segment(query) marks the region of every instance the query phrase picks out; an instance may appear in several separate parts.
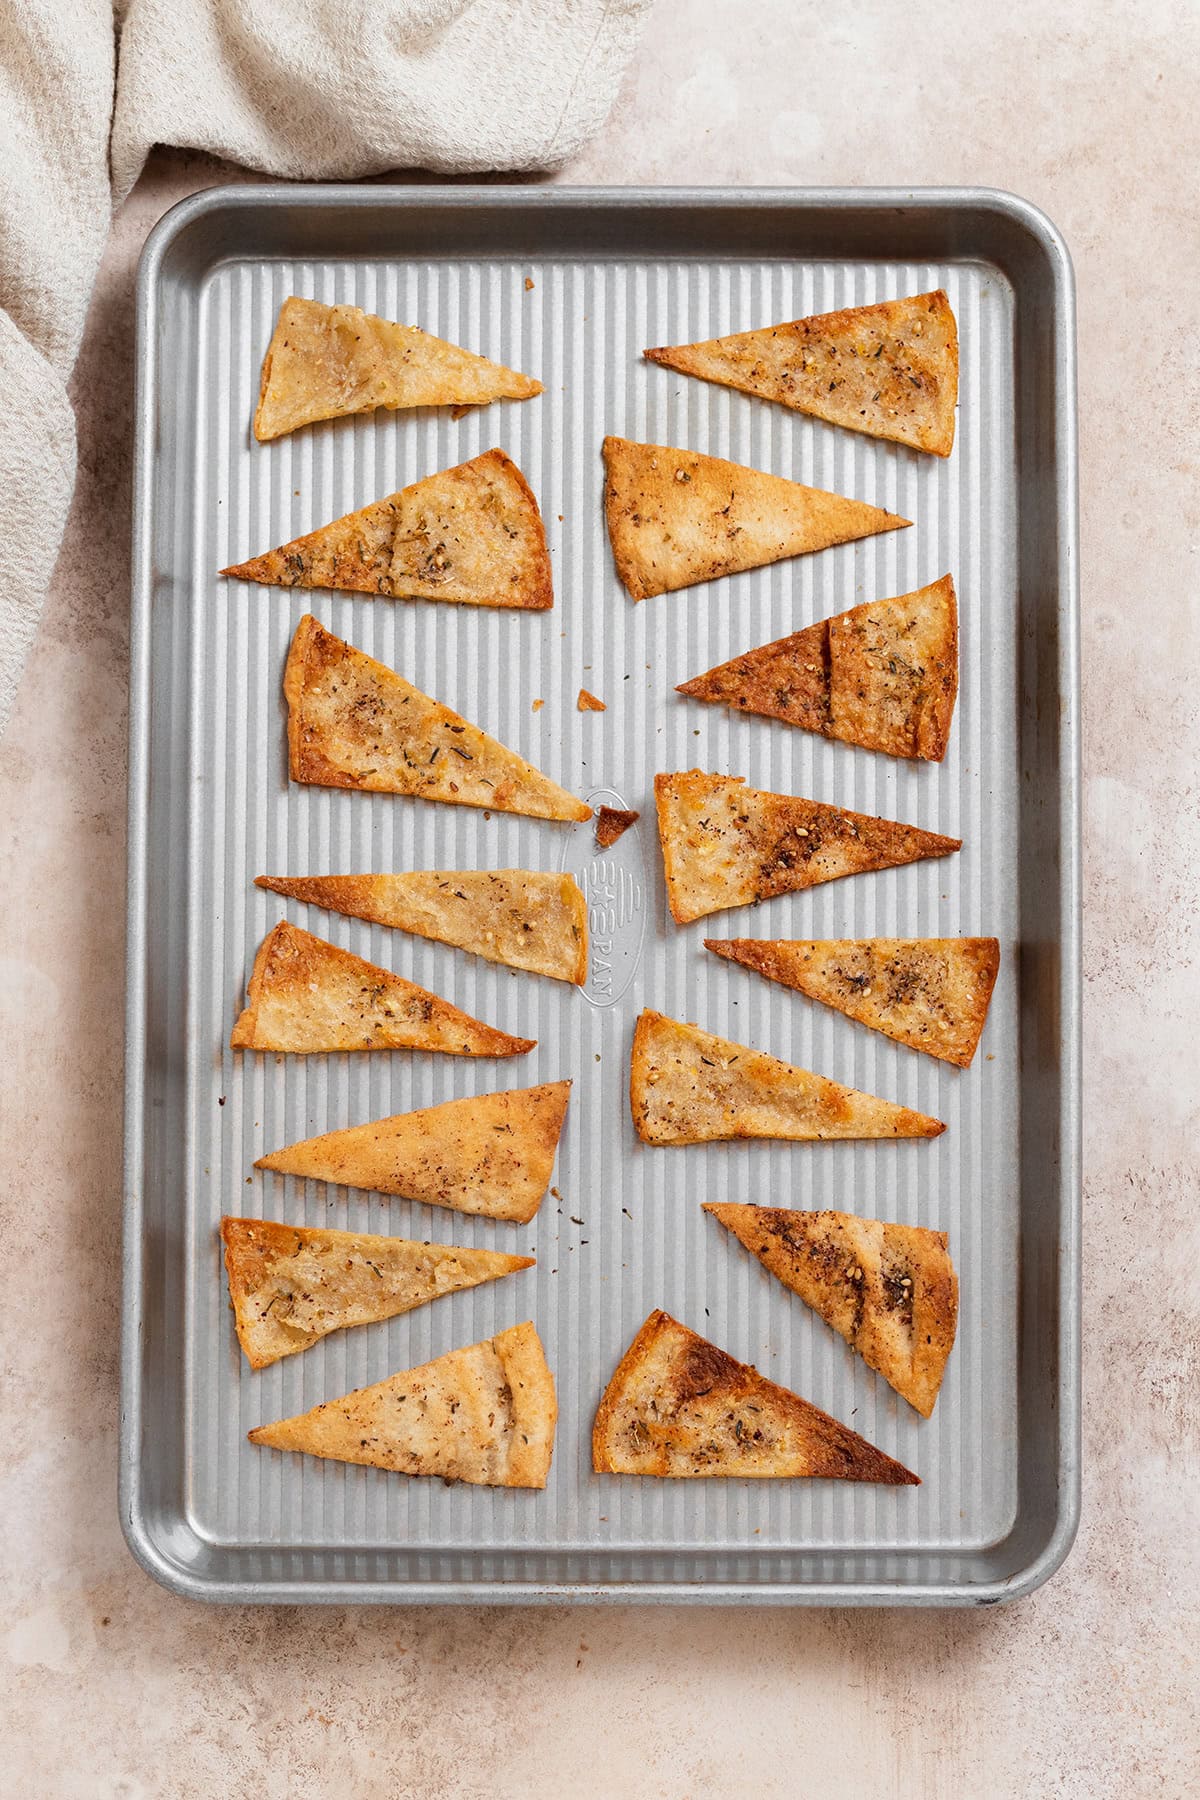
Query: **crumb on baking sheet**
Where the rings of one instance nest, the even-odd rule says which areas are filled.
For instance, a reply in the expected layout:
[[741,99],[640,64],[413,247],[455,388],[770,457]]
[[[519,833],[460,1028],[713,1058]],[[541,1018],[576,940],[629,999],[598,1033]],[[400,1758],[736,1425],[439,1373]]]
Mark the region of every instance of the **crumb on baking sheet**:
[[585,688],[580,687],[576,706],[580,712],[603,712],[607,710],[604,702]]

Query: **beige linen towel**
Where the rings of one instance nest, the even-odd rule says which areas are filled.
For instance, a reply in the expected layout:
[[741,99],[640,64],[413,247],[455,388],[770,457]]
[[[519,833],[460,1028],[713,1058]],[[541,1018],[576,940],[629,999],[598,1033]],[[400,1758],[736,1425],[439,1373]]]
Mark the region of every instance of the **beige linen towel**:
[[442,172],[550,169],[569,161],[607,116],[651,0],[115,0],[0,0],[0,396],[0,508],[7,539],[0,561],[0,731],[4,728],[58,549],[74,482],[76,433],[65,386],[78,351],[90,291],[114,207],[126,197],[154,143],[199,148],[272,175],[298,179],[356,177],[408,166]]

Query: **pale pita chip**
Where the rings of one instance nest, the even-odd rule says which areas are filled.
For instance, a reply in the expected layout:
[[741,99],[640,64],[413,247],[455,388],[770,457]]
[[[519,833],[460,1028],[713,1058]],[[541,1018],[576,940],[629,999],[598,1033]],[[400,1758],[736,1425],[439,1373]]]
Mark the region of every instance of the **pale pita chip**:
[[659,1310],[650,1315],[621,1361],[600,1402],[593,1425],[593,1467],[596,1472],[674,1478],[821,1478],[892,1485],[919,1485],[919,1478],[855,1433],[791,1391],[777,1385]]
[[958,378],[958,343],[955,317],[944,290],[814,316],[694,344],[645,350],[645,356],[656,363],[776,402],[834,424],[942,456],[949,456],[954,441]]
[[855,940],[704,940],[710,950],[802,993],[899,1042],[960,1067],[969,1067],[977,1049],[999,968],[1000,948],[996,938],[880,939]]
[[288,709],[289,769],[295,781],[356,790],[394,793],[560,821],[589,819],[592,810],[516,754],[388,668],[325,630],[311,615],[304,615],[295,632],[283,679]]
[[311,1137],[259,1158],[254,1166],[304,1179],[316,1179],[498,1220],[528,1223],[536,1213],[548,1187],[567,1108],[571,1082],[566,1080],[523,1089],[502,1091],[452,1101]]
[[255,1429],[247,1435],[256,1444],[417,1476],[433,1476],[485,1486],[544,1489],[553,1451],[557,1409],[553,1380],[536,1328],[527,1321],[491,1338],[312,1409],[307,1413]]
[[610,436],[604,440],[606,520],[618,574],[631,596],[636,600],[908,525],[910,521],[873,506],[714,457],[676,448],[636,443]]
[[384,1236],[291,1226],[274,1222],[226,1217],[221,1222],[224,1257],[239,1344],[256,1370],[309,1347],[331,1332],[398,1316],[440,1296],[486,1282],[534,1265],[534,1259],[485,1250],[463,1249]]
[[946,1128],[938,1120],[832,1080],[647,1009],[636,1023],[631,1061],[630,1100],[634,1126],[642,1141],[662,1146],[748,1139],[781,1139],[795,1141],[938,1137]]
[[940,761],[945,755],[958,685],[957,603],[952,578],[948,576],[911,594],[861,605],[749,652],[678,686],[679,693],[781,720],[828,737],[895,756]]
[[677,923],[686,923],[713,912],[804,889],[837,878],[945,855],[961,849],[961,840],[802,798],[747,788],[742,777],[727,777],[694,771],[655,776],[655,797],[670,909]]
[[479,405],[498,399],[527,399],[543,391],[541,383],[414,327],[392,322],[348,305],[332,305],[293,296],[284,301],[262,368],[259,399],[254,420],[255,438],[265,442],[312,422],[384,408],[395,410],[422,406]]
[[247,1004],[234,1026],[231,1047],[298,1054],[403,1049],[417,1049],[454,1055],[504,1057],[523,1054],[534,1047],[536,1040],[517,1038],[478,1021],[435,994],[282,920],[260,944],[247,990]]
[[323,588],[397,599],[426,599],[489,607],[543,610],[553,605],[551,566],[538,504],[519,469],[502,451],[493,449],[459,466],[439,472],[266,553],[220,571],[226,577],[292,588]]
[[256,885],[297,900],[446,943],[510,967],[582,985],[587,978],[587,902],[573,876],[516,869],[490,871],[467,870],[424,871],[379,875],[336,875],[301,877],[256,877]]
[[835,1329],[904,1398],[925,1417],[931,1416],[957,1330],[958,1284],[944,1233],[867,1219],[835,1211],[807,1212],[737,1204],[706,1203],[704,1207],[778,1278]]

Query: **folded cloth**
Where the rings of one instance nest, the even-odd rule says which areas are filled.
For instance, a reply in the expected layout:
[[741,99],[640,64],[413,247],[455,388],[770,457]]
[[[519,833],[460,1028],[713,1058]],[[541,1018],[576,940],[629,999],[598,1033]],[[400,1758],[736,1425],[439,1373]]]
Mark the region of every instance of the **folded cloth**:
[[68,0],[0,0],[0,388],[8,411],[0,441],[0,509],[9,537],[0,567],[0,732],[6,722],[58,549],[74,482],[75,433],[65,384],[77,355],[89,297],[114,207],[126,197],[155,143],[198,148],[264,172],[292,179],[352,178],[408,166],[442,172],[554,169],[570,160],[606,118],[652,0]]

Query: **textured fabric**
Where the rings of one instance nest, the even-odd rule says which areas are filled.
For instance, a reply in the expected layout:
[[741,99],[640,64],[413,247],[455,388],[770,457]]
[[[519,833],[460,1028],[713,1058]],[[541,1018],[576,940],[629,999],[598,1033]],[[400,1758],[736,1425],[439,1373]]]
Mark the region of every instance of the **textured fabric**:
[[0,564],[0,726],[3,730],[57,551],[74,481],[74,427],[65,384],[77,354],[91,288],[114,206],[127,195],[155,143],[198,148],[273,175],[296,179],[348,178],[411,166],[445,173],[556,168],[569,160],[599,127],[610,108],[652,0],[124,0],[0,0],[0,387],[8,410],[0,447],[0,510],[9,532]]

